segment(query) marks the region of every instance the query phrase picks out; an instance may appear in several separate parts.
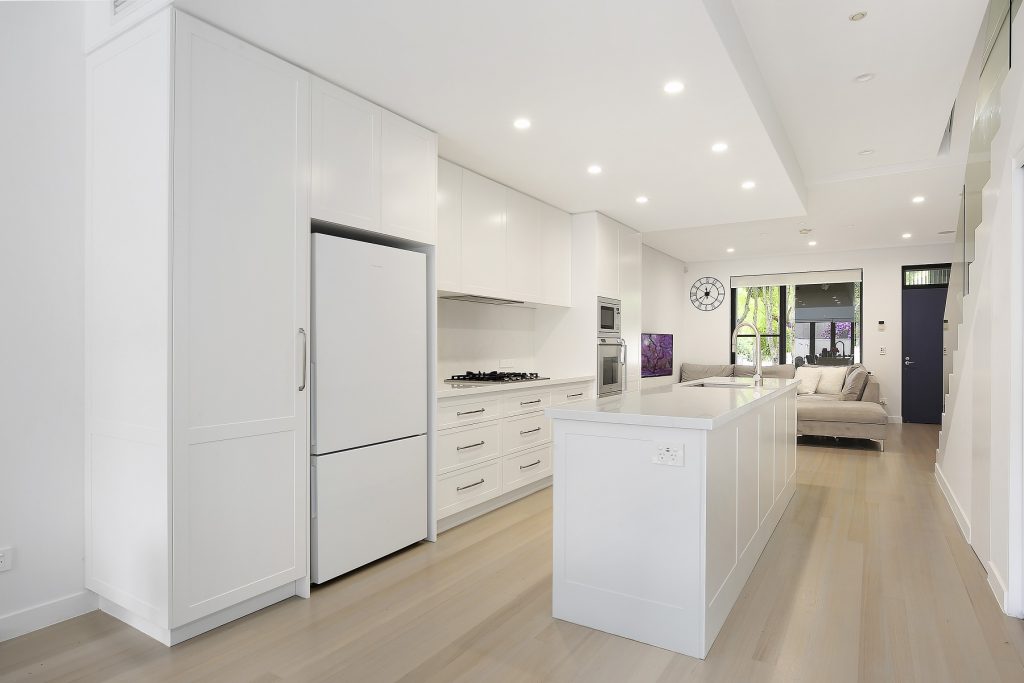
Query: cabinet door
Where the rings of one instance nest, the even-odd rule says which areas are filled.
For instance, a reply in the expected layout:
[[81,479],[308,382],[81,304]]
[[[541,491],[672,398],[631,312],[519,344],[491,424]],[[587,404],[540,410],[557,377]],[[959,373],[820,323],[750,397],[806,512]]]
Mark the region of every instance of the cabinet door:
[[380,164],[381,108],[324,81],[314,78],[312,82],[312,130],[311,217],[329,222],[374,231],[380,230]]
[[462,198],[462,289],[468,293],[500,297],[507,294],[506,250],[505,187],[465,169],[463,173]]
[[506,262],[508,282],[507,292],[509,297],[531,302],[539,302],[541,297],[541,259],[538,250],[541,246],[540,213],[541,202],[511,189],[506,189]]
[[572,220],[570,214],[542,203],[541,208],[541,238],[542,288],[541,303],[568,307],[572,305],[571,277],[572,269]]
[[437,244],[437,140],[435,134],[385,110],[382,114],[381,137],[381,229],[383,233],[428,244]]
[[461,290],[462,279],[461,274],[462,262],[462,168],[447,161],[438,159],[438,188],[437,199],[438,221],[438,237],[436,253],[437,290],[457,292]]
[[306,337],[299,330],[308,328],[310,90],[307,73],[187,16],[176,13],[174,95],[172,338],[172,627],[176,627],[302,578],[307,574],[308,466]]
[[620,299],[619,286],[619,224],[600,214],[597,217],[597,295],[616,299]]
[[619,296],[622,302],[621,317],[621,334],[627,345],[626,360],[626,391],[638,391],[640,387],[640,365],[641,303],[642,275],[641,271],[642,245],[641,234],[624,226],[619,226],[618,270]]

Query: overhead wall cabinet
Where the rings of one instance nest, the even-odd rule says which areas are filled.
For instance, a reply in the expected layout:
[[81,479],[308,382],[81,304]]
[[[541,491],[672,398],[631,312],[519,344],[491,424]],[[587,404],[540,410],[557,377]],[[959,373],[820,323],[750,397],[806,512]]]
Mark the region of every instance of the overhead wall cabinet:
[[100,607],[168,645],[306,589],[308,520],[307,354],[309,263],[310,76],[291,65],[175,10],[168,8],[88,56],[88,178],[86,244],[86,586],[100,595]]
[[312,126],[311,217],[344,226],[352,227],[429,244],[437,242],[437,141],[436,134],[323,80],[312,77]]
[[438,289],[448,292],[510,299],[568,307],[571,303],[572,224],[570,215],[533,198],[441,159],[438,174]]

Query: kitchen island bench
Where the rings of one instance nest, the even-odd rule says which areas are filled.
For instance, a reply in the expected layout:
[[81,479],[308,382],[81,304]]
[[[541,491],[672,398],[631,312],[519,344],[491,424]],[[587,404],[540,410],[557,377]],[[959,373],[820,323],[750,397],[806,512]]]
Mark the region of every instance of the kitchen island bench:
[[548,408],[553,425],[554,479],[553,617],[704,659],[795,491],[796,407],[797,382],[767,378],[761,388],[729,378],[719,381],[713,378],[695,383]]

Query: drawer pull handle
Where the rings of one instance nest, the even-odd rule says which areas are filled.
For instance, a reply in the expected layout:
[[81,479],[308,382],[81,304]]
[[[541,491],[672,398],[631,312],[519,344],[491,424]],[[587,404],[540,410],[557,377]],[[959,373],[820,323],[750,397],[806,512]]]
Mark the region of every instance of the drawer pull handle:
[[522,429],[520,432],[520,436],[532,433],[539,432],[541,429],[541,427],[539,427],[532,429],[523,431]]
[[537,465],[541,463],[541,460],[537,460],[536,462],[531,463],[527,465],[522,465],[518,468],[521,470],[529,468]]
[[572,398],[581,397],[583,396],[583,392],[578,392],[580,393],[576,393],[568,395],[567,398]]
[[522,406],[539,403],[543,400],[541,399],[535,399],[537,400],[533,400],[524,402],[520,402],[521,407]]
[[457,487],[457,491],[461,491],[475,487],[484,483],[485,479],[481,478],[480,480],[474,483],[465,486]]
[[486,408],[481,408],[474,410],[461,412],[457,412],[457,416],[460,416],[485,412]]
[[476,443],[463,446],[456,447],[456,450],[460,451],[485,445],[484,439]]

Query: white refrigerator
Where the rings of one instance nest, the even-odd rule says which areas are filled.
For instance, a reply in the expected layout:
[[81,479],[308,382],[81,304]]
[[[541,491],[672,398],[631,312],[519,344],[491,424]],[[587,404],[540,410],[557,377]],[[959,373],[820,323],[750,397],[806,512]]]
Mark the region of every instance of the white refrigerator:
[[428,531],[427,387],[426,256],[421,253],[320,234],[313,234],[311,365],[312,415],[311,578],[314,583],[324,582],[426,538]]

